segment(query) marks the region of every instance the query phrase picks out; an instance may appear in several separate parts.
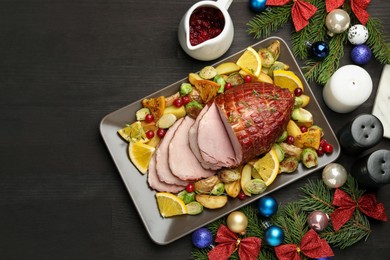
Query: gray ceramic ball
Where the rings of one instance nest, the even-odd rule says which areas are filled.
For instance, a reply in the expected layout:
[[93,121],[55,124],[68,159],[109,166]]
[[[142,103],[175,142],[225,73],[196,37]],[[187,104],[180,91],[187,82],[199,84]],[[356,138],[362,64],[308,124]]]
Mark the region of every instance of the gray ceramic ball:
[[337,163],[329,163],[323,170],[322,174],[322,178],[326,186],[330,188],[338,188],[342,186],[346,181],[348,176],[348,174],[345,168],[341,165]]

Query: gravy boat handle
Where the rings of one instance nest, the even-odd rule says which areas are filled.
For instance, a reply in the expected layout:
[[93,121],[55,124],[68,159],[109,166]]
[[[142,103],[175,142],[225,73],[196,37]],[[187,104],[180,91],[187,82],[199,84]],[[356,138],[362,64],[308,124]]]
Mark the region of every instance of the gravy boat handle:
[[234,0],[217,0],[216,3],[217,6],[224,9],[228,10],[228,9],[233,1]]

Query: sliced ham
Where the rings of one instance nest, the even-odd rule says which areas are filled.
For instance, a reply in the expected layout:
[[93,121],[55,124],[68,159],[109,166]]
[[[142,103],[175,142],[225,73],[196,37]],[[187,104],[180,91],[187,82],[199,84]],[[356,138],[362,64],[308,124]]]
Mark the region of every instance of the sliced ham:
[[236,154],[234,150],[227,131],[219,113],[218,108],[215,103],[212,103],[202,117],[199,122],[198,129],[198,134],[197,139],[198,145],[202,159],[209,164],[214,165],[219,168],[237,166]]
[[189,141],[190,147],[193,153],[198,160],[205,169],[207,169],[216,170],[220,168],[220,166],[213,164],[207,162],[203,160],[198,144],[198,128],[200,120],[208,109],[208,108],[207,104],[201,111],[198,115],[193,125],[190,127],[189,132]]
[[201,163],[198,160],[192,151],[190,147],[189,140],[189,130],[194,123],[196,121],[187,115],[176,130],[168,148],[169,157],[168,158],[169,166],[173,175],[183,180],[196,180],[209,177],[215,175],[216,172],[212,170],[208,170],[202,167]]
[[157,175],[160,181],[164,182],[168,184],[173,184],[181,186],[184,186],[188,184],[188,182],[180,179],[176,176],[172,174],[171,168],[169,167],[168,158],[168,147],[173,137],[176,130],[183,120],[183,118],[178,120],[169,128],[164,137],[161,141],[155,152],[156,156],[156,161]]
[[223,94],[218,95],[215,99],[215,104],[217,104],[223,123],[228,134],[228,138],[233,147],[237,163],[241,164],[249,161],[255,157],[264,153],[270,150],[273,144],[281,135],[286,128],[287,124],[291,117],[292,110],[294,105],[294,95],[287,89],[276,86],[272,84],[260,82],[261,83],[246,83],[228,90]]
[[156,169],[156,155],[155,153],[152,157],[148,167],[148,182],[150,187],[155,190],[161,192],[166,192],[177,193],[184,189],[186,187],[172,184],[168,184],[161,181],[158,177]]

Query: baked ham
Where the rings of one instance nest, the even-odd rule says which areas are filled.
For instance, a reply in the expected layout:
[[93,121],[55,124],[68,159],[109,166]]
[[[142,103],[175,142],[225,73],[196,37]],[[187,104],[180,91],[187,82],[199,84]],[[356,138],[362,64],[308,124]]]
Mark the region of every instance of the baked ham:
[[[281,136],[287,125],[290,119],[294,104],[294,96],[288,89],[279,87],[268,83],[261,82],[259,83],[247,83],[231,88],[224,93],[217,96],[214,101],[217,105],[223,122],[234,150],[235,154],[236,163],[231,165],[233,167],[247,162],[256,157],[269,151],[272,147],[273,143]],[[210,134],[216,138],[216,142],[220,144],[227,141],[218,138],[219,133],[211,132]]]
[[248,162],[254,158],[269,151],[274,143],[282,134],[286,127],[291,115],[294,104],[294,96],[288,89],[284,89],[268,83],[245,83],[228,90],[218,96],[206,105],[195,120],[187,116],[178,120],[168,131],[158,147],[149,166],[149,183],[152,188],[161,191],[174,191],[182,189],[184,185],[190,181],[206,178],[215,175],[215,170],[225,167],[235,167],[241,164]]

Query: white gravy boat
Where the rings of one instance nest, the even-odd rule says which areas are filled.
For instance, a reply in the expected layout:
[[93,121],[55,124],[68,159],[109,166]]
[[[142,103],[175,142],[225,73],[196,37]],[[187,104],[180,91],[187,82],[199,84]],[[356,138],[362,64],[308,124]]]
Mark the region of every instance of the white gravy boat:
[[[205,1],[201,1],[193,5],[186,13],[181,20],[178,31],[178,36],[179,42],[184,51],[190,56],[196,59],[204,61],[208,61],[216,59],[220,57],[228,50],[232,43],[234,34],[234,29],[232,21],[230,16],[227,10],[232,2],[234,0],[223,0],[211,1],[207,0]],[[222,12],[225,22],[224,27],[221,33],[217,36],[194,46],[190,42],[190,18],[192,13],[199,7],[212,7],[218,9]]]

